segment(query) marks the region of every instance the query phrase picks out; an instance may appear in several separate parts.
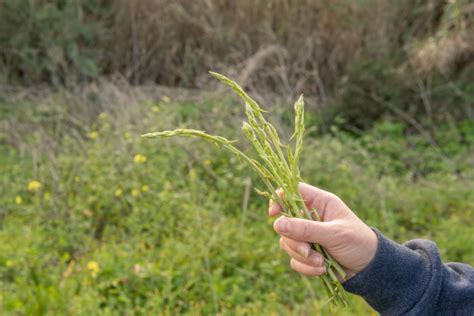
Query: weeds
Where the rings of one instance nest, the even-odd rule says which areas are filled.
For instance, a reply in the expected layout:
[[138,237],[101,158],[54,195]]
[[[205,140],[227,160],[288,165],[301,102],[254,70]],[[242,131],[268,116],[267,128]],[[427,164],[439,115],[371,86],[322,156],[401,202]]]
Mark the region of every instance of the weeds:
[[[242,129],[247,139],[251,142],[261,161],[256,160],[249,157],[234,146],[232,141],[220,136],[210,135],[202,131],[190,129],[178,129],[169,131],[150,133],[141,136],[148,138],[181,136],[186,137],[197,137],[223,147],[247,163],[259,176],[268,191],[256,190],[259,194],[276,202],[282,207],[284,216],[298,217],[313,220],[312,214],[319,220],[317,210],[308,210],[298,188],[298,183],[302,181],[298,164],[303,148],[303,138],[305,129],[304,122],[304,102],[302,94],[294,105],[295,116],[294,131],[292,136],[293,144],[283,145],[275,128],[265,118],[263,114],[265,111],[234,81],[218,73],[210,72],[213,76],[226,84],[236,92],[245,102],[245,111],[248,122],[243,122]],[[321,276],[326,291],[329,297],[329,301],[340,307],[350,306],[349,300],[337,276],[343,279],[347,276],[342,268],[322,246],[313,243],[311,247],[325,257],[326,274]],[[280,188],[282,195],[277,192],[276,188]]]
[[[191,126],[239,141],[244,138],[235,119],[238,111],[233,100],[213,95],[183,100],[183,91],[162,90],[148,94],[118,82],[105,82],[88,90],[60,91],[40,94],[24,91],[3,101],[0,121],[0,275],[3,292],[0,296],[1,309],[5,315],[115,315],[119,314],[144,315],[214,315],[368,315],[374,312],[361,298],[350,296],[354,307],[330,312],[321,284],[296,277],[287,264],[287,256],[280,251],[266,214],[260,211],[267,205],[251,190],[246,217],[240,212],[248,176],[254,184],[259,181],[256,174],[247,175],[245,162],[210,144],[174,138],[151,147],[148,140],[136,141],[136,137],[145,131],[170,129],[174,126]],[[434,132],[439,144],[457,167],[454,171],[421,136],[405,132],[403,124],[387,120],[381,121],[358,137],[342,131],[317,136],[308,130],[312,123],[310,112],[305,111],[306,131],[303,154],[299,163],[303,178],[339,195],[362,218],[399,242],[415,238],[429,238],[438,244],[444,260],[473,263],[472,230],[474,220],[474,123],[467,120],[458,127],[462,138],[448,125],[437,125]],[[269,102],[273,124],[278,123],[280,137],[293,128],[284,107]],[[41,185],[35,189],[29,191],[29,183],[37,180]],[[242,141],[241,151],[252,157]],[[88,138],[93,131],[96,138]]]

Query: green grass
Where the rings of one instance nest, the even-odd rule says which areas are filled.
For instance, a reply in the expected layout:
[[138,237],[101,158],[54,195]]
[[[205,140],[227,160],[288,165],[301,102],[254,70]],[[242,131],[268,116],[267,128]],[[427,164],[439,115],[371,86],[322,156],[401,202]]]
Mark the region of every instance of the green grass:
[[[241,107],[230,100],[212,98],[191,102],[142,101],[115,112],[101,104],[86,114],[94,118],[90,124],[71,125],[70,114],[80,122],[87,121],[75,106],[64,106],[65,101],[57,96],[48,104],[9,105],[2,123],[0,167],[1,181],[0,212],[0,272],[2,280],[1,307],[6,315],[136,315],[216,314],[229,315],[290,315],[331,314],[318,281],[301,277],[289,269],[289,260],[278,247],[278,238],[266,213],[266,201],[248,188],[262,185],[244,163],[217,147],[190,140],[174,140],[153,144],[139,137],[144,131],[169,129],[178,126],[201,129],[240,141],[236,144],[246,152],[251,153],[240,135]],[[445,261],[459,261],[474,264],[474,252],[470,229],[474,224],[474,200],[472,123],[466,122],[457,129],[440,126],[434,134],[444,154],[440,155],[422,136],[408,135],[402,125],[385,120],[378,123],[373,129],[358,137],[335,130],[332,135],[315,135],[309,132],[301,162],[301,175],[305,181],[336,193],[363,219],[400,242],[413,238],[430,238],[438,243]],[[367,315],[372,310],[360,299],[354,297],[354,310],[334,311],[336,315]],[[290,127],[279,123],[287,113],[271,112],[280,133],[290,135]],[[34,179],[42,184],[36,192],[28,191],[28,185]],[[466,131],[468,142],[459,137],[457,130]],[[137,154],[147,159],[134,159]],[[100,108],[107,110],[99,116]]]

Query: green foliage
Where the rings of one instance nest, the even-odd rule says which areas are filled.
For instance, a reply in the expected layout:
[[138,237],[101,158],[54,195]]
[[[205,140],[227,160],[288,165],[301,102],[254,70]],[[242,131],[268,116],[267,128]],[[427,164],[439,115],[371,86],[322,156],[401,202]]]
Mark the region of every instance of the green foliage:
[[79,2],[71,0],[57,1],[33,0],[35,1],[21,0],[17,1],[0,1],[0,73],[0,83],[5,82],[32,84],[42,82],[48,82],[59,84],[75,83],[91,77],[95,77],[101,73],[100,65],[103,55],[96,46],[107,34],[104,20],[111,11],[99,1],[83,1]]
[[[5,314],[52,315],[180,314],[201,315],[221,313],[225,315],[286,314],[332,314],[323,299],[322,289],[315,280],[300,277],[290,270],[286,256],[278,249],[277,237],[266,214],[266,203],[247,187],[249,178],[253,186],[262,186],[244,164],[219,148],[190,140],[176,140],[151,146],[149,141],[140,139],[139,135],[151,129],[162,130],[176,126],[197,127],[242,142],[238,132],[239,107],[228,100],[210,99],[182,104],[152,100],[128,107],[126,111],[108,112],[97,115],[92,125],[61,127],[61,120],[72,115],[81,123],[82,119],[74,106],[69,110],[57,100],[48,105],[34,103],[22,105],[21,111],[11,111],[8,120],[14,122],[2,135],[0,162],[0,205],[0,270],[2,290],[0,303]],[[451,132],[450,126],[441,126],[437,139],[444,155],[417,135],[410,135],[402,125],[388,121],[382,121],[360,137],[340,131],[316,138],[308,137],[301,161],[301,176],[305,181],[335,192],[363,219],[400,242],[413,238],[430,238],[437,242],[445,261],[474,262],[470,229],[473,225],[474,195],[472,161],[472,122],[466,122]],[[342,314],[369,314],[372,310],[361,300],[354,297],[355,308]],[[33,126],[24,138],[17,139],[19,125]],[[44,135],[49,135],[60,145],[52,149],[40,150],[52,141]],[[56,115],[40,118],[45,111]],[[286,132],[291,127],[281,125],[281,129]],[[126,122],[121,115],[133,117]]]
[[326,130],[335,125],[352,132],[360,132],[371,128],[381,117],[388,117],[409,126],[413,130],[420,134],[420,128],[428,130],[435,124],[442,124],[448,121],[461,121],[473,116],[474,92],[471,84],[474,80],[473,66],[467,67],[461,71],[450,75],[435,73],[425,76],[420,75],[408,65],[399,66],[406,62],[408,56],[404,55],[375,59],[367,58],[361,58],[355,61],[348,67],[347,76],[338,87],[331,100],[323,112],[321,123],[322,130]]

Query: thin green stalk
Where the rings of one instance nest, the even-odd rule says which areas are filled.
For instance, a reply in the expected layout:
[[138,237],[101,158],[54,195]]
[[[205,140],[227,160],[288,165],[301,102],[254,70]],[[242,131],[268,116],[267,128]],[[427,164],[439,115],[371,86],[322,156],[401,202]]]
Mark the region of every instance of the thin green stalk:
[[270,191],[270,192],[274,192],[273,196],[275,201],[281,201],[281,198],[276,194],[276,190],[268,179],[270,175],[269,171],[257,161],[250,158],[231,144],[235,141],[231,141],[223,137],[208,134],[203,131],[201,131],[190,129],[177,129],[172,131],[155,132],[151,133],[144,134],[141,136],[146,138],[169,137],[177,136],[188,137],[197,137],[213,143],[218,146],[222,146],[227,149],[235,155],[248,163],[260,177],[261,179]]

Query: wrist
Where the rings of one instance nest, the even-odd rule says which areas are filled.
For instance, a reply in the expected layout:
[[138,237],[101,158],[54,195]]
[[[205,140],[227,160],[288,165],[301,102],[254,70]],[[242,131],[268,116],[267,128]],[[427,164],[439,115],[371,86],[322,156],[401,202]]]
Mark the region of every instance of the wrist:
[[358,246],[360,250],[360,254],[361,256],[359,262],[355,265],[344,269],[347,274],[345,280],[348,280],[356,275],[367,267],[373,260],[376,254],[378,245],[378,238],[376,233],[370,227],[366,226],[367,228],[365,235],[365,237],[362,241]]

